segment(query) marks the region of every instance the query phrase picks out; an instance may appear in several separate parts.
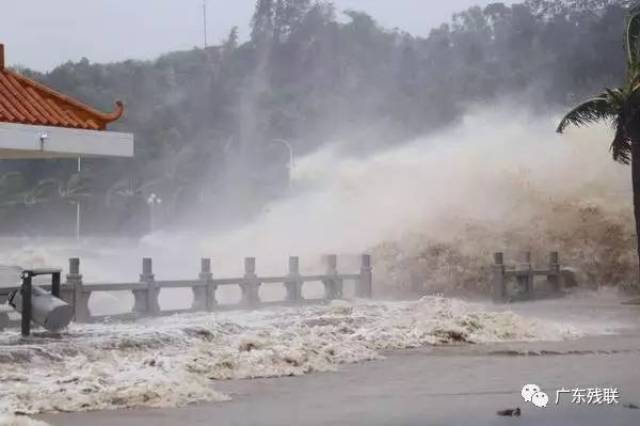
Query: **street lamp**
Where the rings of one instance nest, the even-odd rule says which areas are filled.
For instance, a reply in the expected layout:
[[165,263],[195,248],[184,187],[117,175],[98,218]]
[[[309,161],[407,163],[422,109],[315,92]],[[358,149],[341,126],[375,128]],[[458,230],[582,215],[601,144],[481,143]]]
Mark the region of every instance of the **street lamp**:
[[[80,241],[80,237],[81,215],[81,211],[80,200],[78,199],[75,204],[76,204],[76,226],[75,233],[76,241]],[[81,174],[82,168],[81,158],[79,156],[77,159],[77,170],[78,176]],[[43,135],[43,144],[45,139],[46,141],[45,135]]]
[[163,203],[163,201],[159,196],[154,193],[151,193],[148,198],[147,201],[148,206],[149,204],[150,210],[150,230],[152,233],[155,229],[155,208],[159,206]]
[[207,33],[208,32],[207,27],[208,22],[207,21],[207,0],[203,0],[202,4],[203,12],[203,22],[204,26],[203,30],[204,46],[205,50],[208,46]]
[[295,166],[295,161],[294,150],[292,144],[288,141],[284,139],[274,139],[272,142],[276,144],[280,144],[286,147],[288,151],[289,155],[289,161],[287,166],[289,173],[289,188],[293,187],[292,186],[292,182],[293,174]]

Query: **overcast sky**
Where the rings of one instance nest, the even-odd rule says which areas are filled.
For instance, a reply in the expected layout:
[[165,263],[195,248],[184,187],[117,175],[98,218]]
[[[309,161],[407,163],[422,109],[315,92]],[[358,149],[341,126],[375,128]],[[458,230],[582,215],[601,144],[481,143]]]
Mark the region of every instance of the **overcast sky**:
[[[41,70],[47,70],[63,62],[87,57],[93,62],[107,62],[131,58],[140,59],[154,58],[164,52],[181,49],[189,49],[203,43],[202,0],[6,0],[0,13],[0,42],[5,44],[7,63],[14,65],[22,65]],[[487,4],[494,0],[333,0],[339,12],[350,8],[366,11],[388,28],[398,27],[415,34],[426,35],[432,27],[448,20],[452,13],[476,4]],[[255,0],[208,0],[209,39],[212,44],[222,40],[234,25],[240,26],[243,39],[247,37],[248,25]]]

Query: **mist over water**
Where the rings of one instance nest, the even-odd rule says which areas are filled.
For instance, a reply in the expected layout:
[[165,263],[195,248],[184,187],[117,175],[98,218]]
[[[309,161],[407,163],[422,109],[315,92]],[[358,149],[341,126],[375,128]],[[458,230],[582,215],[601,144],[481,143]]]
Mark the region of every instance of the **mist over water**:
[[[498,106],[472,108],[456,127],[367,156],[354,154],[347,141],[337,141],[300,160],[295,173],[295,192],[290,198],[273,204],[252,224],[202,243],[212,251],[224,246],[231,253],[240,253],[249,246],[258,256],[268,258],[275,253],[298,254],[309,258],[325,252],[359,253],[375,249],[379,288],[407,286],[407,274],[388,273],[399,268],[420,269],[425,281],[441,281],[436,286],[440,291],[454,285],[451,270],[456,267],[467,285],[484,281],[492,251],[505,251],[517,254],[531,249],[539,262],[551,250],[560,250],[564,263],[580,269],[582,279],[592,285],[620,284],[632,279],[634,273],[630,172],[628,168],[614,163],[608,151],[611,131],[605,126],[574,130],[565,135],[556,135],[557,116],[535,114],[505,103]],[[434,245],[442,245],[457,255],[446,258],[428,250]],[[428,256],[437,257],[435,265],[419,261]]]
[[[607,148],[612,132],[605,126],[574,130],[565,135],[557,135],[554,131],[557,118],[554,114],[538,115],[502,102],[499,106],[471,108],[458,124],[446,130],[371,154],[361,155],[345,140],[331,141],[318,151],[296,161],[291,194],[270,204],[250,223],[222,232],[191,228],[186,223],[182,232],[157,232],[138,241],[85,240],[80,243],[50,240],[13,240],[5,242],[2,253],[6,263],[24,266],[66,265],[66,257],[81,256],[87,281],[132,280],[139,272],[140,257],[153,257],[158,278],[185,278],[196,275],[199,257],[213,257],[217,276],[242,273],[242,257],[258,257],[258,271],[264,273],[282,273],[286,271],[286,258],[291,255],[301,256],[303,268],[318,269],[321,254],[333,253],[354,255],[374,250],[382,272],[387,272],[403,259],[431,244],[447,244],[473,262],[488,264],[492,251],[547,251],[563,249],[563,260],[593,264],[610,261],[597,257],[615,247],[617,257],[609,260],[619,268],[632,255],[631,186],[628,168],[612,162]],[[618,281],[633,268],[630,263],[614,277]],[[402,282],[386,283],[378,276],[378,286],[404,286]],[[603,245],[602,232],[615,239]],[[397,275],[386,279],[405,279]]]

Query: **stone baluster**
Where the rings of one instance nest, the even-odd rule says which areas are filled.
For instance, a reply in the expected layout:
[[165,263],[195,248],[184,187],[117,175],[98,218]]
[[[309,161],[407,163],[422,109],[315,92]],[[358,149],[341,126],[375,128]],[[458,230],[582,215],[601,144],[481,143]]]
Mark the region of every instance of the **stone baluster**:
[[72,290],[72,297],[71,297],[74,308],[74,317],[75,321],[80,323],[89,321],[91,316],[90,310],[88,305],[91,294],[91,292],[86,290],[83,285],[83,278],[80,272],[80,258],[71,258],[69,261],[69,271],[66,277],[66,290],[63,295],[63,299],[68,300],[68,292]]
[[559,252],[551,252],[549,256],[549,270],[550,274],[546,277],[549,285],[550,290],[554,292],[560,292],[560,275]]
[[359,279],[356,291],[356,296],[360,298],[373,298],[372,277],[372,271],[371,256],[367,254],[363,254],[361,258],[360,279]]
[[140,277],[141,283],[146,283],[147,287],[147,313],[151,316],[156,316],[160,314],[159,296],[160,290],[153,274],[153,266],[151,258],[144,258],[142,264],[143,268]]
[[504,254],[502,253],[494,253],[494,264],[492,270],[493,274],[492,285],[492,291],[493,301],[496,303],[502,303],[506,302],[507,298],[507,292],[505,275]]
[[323,281],[325,289],[325,298],[328,300],[333,300],[341,298],[343,293],[342,288],[342,280],[338,278],[337,263],[337,255],[328,255],[326,258],[326,277]]
[[244,264],[245,272],[243,281],[241,285],[242,293],[242,303],[248,307],[257,307],[260,302],[259,292],[260,284],[256,274],[256,259],[251,257],[252,258],[245,258]]
[[[148,302],[148,294],[149,288],[146,275],[145,274],[146,262],[147,259],[143,259],[143,272],[140,276],[140,286],[136,289],[132,291],[134,297],[134,301],[133,312],[140,316],[152,315],[151,314]],[[152,262],[150,266],[152,267]]]
[[302,283],[300,279],[299,258],[297,257],[289,257],[289,270],[287,280],[285,283],[285,285],[287,292],[287,301],[293,303],[298,302],[302,300]]
[[532,263],[532,257],[531,252],[524,252],[524,265],[525,269],[518,277],[518,281],[524,300],[530,300],[534,298],[533,283],[534,285],[533,279],[534,279]]
[[201,267],[199,275],[200,286],[192,287],[193,293],[193,302],[192,309],[195,311],[213,310],[217,304],[216,297],[216,287],[213,281],[213,276],[211,272],[211,259],[207,258],[203,258],[201,261]]

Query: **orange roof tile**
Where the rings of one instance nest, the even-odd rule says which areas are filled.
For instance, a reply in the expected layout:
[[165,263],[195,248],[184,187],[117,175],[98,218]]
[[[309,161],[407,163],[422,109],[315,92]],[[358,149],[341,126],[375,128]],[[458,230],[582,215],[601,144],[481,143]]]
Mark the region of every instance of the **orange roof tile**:
[[112,113],[103,113],[43,85],[4,67],[4,46],[0,43],[0,122],[72,128],[94,130],[105,130],[108,124],[120,118],[124,111],[123,102],[116,101],[116,110]]

